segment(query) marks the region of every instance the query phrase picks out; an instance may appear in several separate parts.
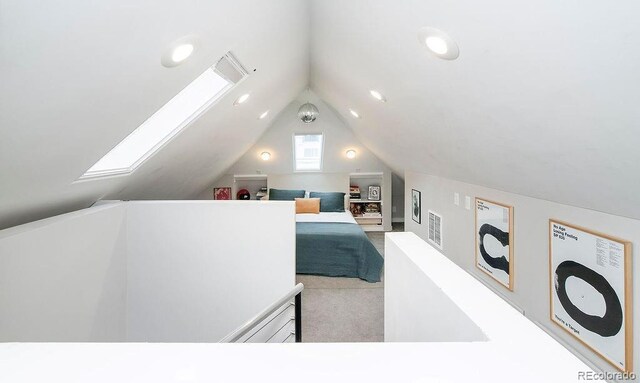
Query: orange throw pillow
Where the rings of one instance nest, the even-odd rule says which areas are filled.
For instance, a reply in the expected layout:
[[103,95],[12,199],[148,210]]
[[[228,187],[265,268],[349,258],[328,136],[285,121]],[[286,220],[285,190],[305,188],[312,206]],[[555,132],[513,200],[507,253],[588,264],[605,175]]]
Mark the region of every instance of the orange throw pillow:
[[320,211],[320,198],[295,198],[296,210],[296,214],[310,213],[311,214],[318,214]]

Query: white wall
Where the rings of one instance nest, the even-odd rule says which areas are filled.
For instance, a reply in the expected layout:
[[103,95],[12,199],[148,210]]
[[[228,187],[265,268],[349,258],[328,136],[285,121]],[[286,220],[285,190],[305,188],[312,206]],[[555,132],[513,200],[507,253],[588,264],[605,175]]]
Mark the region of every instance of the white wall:
[[172,202],[130,202],[128,209],[128,301],[127,339],[131,341],[152,342],[216,342],[292,289],[295,284],[295,215],[293,202],[277,201],[176,201]]
[[[461,267],[485,283],[497,293],[525,312],[526,316],[543,326],[551,334],[569,345],[605,371],[615,371],[610,365],[549,320],[548,223],[548,219],[554,218],[613,235],[631,241],[636,250],[640,244],[640,221],[524,196],[420,173],[406,172],[405,177],[406,186],[405,197],[407,202],[405,206],[406,223],[405,230],[414,232],[426,240],[427,234],[426,210],[431,209],[443,216],[443,253]],[[498,285],[474,266],[475,235],[473,197],[481,197],[514,206],[514,267],[514,291],[510,292]],[[422,225],[411,220],[410,203],[411,188],[422,191]],[[640,339],[636,336],[633,342],[635,367],[640,365]],[[638,305],[634,306],[634,329],[639,329]],[[470,196],[472,200],[472,210],[465,210],[464,196]],[[632,274],[636,276],[640,275],[640,262],[634,262]],[[640,296],[640,283],[634,283],[633,296]],[[460,192],[460,206],[454,206],[454,192]]]
[[[285,180],[294,186],[299,179],[300,188],[307,184],[319,188],[307,191],[331,190],[335,184],[336,174],[348,175],[348,173],[367,172],[384,172],[385,176],[383,180],[383,213],[386,218],[385,230],[389,230],[392,216],[391,181],[391,169],[363,145],[355,136],[352,131],[332,108],[321,100],[312,92],[305,91],[282,111],[263,135],[243,156],[209,187],[199,194],[199,199],[213,199],[212,193],[213,187],[232,187],[233,174],[267,174],[269,187],[279,187],[272,184],[273,175]],[[295,173],[293,159],[293,133],[323,133],[324,141],[322,172]],[[318,107],[320,114],[315,122],[308,124],[301,122],[297,115],[298,107],[309,100]],[[357,154],[355,159],[348,159],[345,152],[349,149],[355,149]],[[265,151],[271,152],[271,160],[263,161],[259,155]],[[333,191],[349,191],[342,188]],[[275,184],[282,185],[282,181]]]
[[[368,172],[382,171],[387,172],[389,168],[364,146],[360,143],[351,130],[333,109],[313,94],[305,91],[295,100],[288,105],[275,119],[271,125],[254,145],[233,165],[224,173],[231,174],[255,174],[257,170],[265,174],[285,174],[294,172],[293,157],[293,133],[323,133],[324,143],[322,172],[333,173]],[[297,116],[298,108],[308,100],[312,101],[319,109],[319,117],[313,123],[305,124]],[[355,159],[348,159],[345,152],[350,149],[355,149],[357,154]],[[271,160],[264,161],[258,156],[265,151],[271,152]]]
[[[446,345],[453,343],[458,347],[460,354],[473,353],[472,358],[463,358],[465,371],[473,361],[485,367],[476,371],[477,376],[471,381],[492,382],[499,376],[511,376],[511,382],[529,380],[540,382],[578,382],[578,372],[590,372],[591,368],[490,290],[412,232],[396,232],[385,235],[385,342],[410,341],[437,342],[444,352]],[[534,370],[538,378],[530,376],[529,370]],[[433,365],[431,370],[442,367]]]
[[[415,242],[406,244],[407,240],[414,240],[406,233],[394,233],[385,236],[384,301],[384,338],[386,342],[478,342],[488,340],[481,328],[457,305],[455,301],[442,290],[415,262],[416,258],[432,257],[433,250],[427,244]],[[429,271],[437,274],[446,270],[436,268]]]
[[125,336],[126,292],[126,246],[125,207],[120,203],[112,205],[88,209],[6,230],[0,232],[0,342],[15,341],[98,341],[104,342],[123,341]]
[[0,231],[0,341],[88,341],[117,342],[121,341],[216,342],[290,291],[295,286],[295,218],[293,202],[225,201],[164,201],[160,202],[121,202],[95,207]]

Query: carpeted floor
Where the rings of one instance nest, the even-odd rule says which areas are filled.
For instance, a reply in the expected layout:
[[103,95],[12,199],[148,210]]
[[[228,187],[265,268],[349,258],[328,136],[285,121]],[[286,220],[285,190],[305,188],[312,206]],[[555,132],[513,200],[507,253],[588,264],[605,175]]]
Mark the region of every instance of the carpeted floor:
[[[303,283],[305,287],[302,297],[302,312],[303,342],[382,342],[384,338],[384,281],[376,283],[371,283],[355,278],[340,278],[305,275],[297,275],[297,281]],[[384,257],[384,232],[368,232],[367,234],[372,242]],[[393,224],[393,231],[404,231],[404,224]]]

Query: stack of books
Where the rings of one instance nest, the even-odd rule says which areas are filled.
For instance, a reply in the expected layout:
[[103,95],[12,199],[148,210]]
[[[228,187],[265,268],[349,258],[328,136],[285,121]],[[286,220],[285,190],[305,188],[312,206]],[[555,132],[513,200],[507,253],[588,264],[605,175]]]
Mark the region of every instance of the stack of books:
[[350,198],[358,200],[361,199],[361,195],[359,186],[355,186],[354,185],[350,186]]

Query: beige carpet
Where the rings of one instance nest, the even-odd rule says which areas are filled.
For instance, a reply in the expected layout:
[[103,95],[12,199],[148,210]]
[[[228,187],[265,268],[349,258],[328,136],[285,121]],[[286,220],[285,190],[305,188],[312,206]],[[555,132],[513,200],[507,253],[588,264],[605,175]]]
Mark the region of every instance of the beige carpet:
[[[382,342],[384,338],[384,282],[371,283],[355,278],[329,277],[305,275],[297,275],[297,282],[303,283],[305,287],[302,296],[302,334],[303,342]],[[380,253],[384,256],[384,232],[368,232],[367,234]],[[403,224],[394,224],[393,231],[404,231]]]

